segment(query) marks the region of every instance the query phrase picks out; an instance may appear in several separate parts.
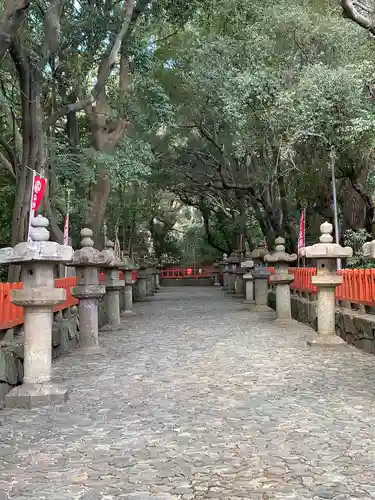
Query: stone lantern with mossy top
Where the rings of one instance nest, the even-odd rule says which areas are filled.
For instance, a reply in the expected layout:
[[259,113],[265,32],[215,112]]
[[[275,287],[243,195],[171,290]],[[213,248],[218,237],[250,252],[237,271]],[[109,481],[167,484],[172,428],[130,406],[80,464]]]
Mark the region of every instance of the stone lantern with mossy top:
[[23,384],[12,389],[5,397],[5,406],[9,408],[31,408],[54,404],[64,403],[68,398],[68,392],[66,388],[56,384],[52,380],[52,333],[53,307],[63,303],[66,299],[66,291],[62,288],[55,288],[54,265],[59,264],[71,264],[73,256],[73,248],[68,246],[49,241],[50,234],[48,230],[49,222],[45,217],[39,215],[31,220],[30,241],[17,244],[14,248],[0,249],[0,264],[21,265],[21,278],[24,288],[11,290],[11,302],[24,308],[24,375]]
[[297,254],[289,254],[285,252],[285,242],[284,238],[280,237],[275,240],[276,247],[274,253],[265,255],[264,259],[267,264],[274,266],[275,274],[270,276],[270,281],[276,285],[276,311],[278,320],[287,320],[291,319],[291,308],[290,285],[294,278],[288,271],[290,264],[294,263],[297,259]]
[[318,326],[316,335],[313,339],[308,341],[308,345],[323,345],[332,346],[346,343],[343,339],[336,334],[335,323],[335,290],[343,281],[343,277],[337,274],[337,259],[344,259],[352,257],[354,251],[349,247],[343,247],[333,241],[332,233],[333,229],[332,223],[324,222],[320,227],[321,234],[319,243],[313,245],[302,249],[302,255],[309,259],[316,260],[317,266],[317,274],[311,278],[311,283],[316,286],[318,290],[317,311],[317,320]]

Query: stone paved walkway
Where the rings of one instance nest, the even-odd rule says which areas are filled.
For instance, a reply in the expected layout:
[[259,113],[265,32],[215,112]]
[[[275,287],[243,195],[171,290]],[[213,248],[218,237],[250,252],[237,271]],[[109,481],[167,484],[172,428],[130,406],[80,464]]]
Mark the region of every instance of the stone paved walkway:
[[293,325],[288,332],[272,323],[273,314],[248,312],[238,300],[225,296],[217,289],[176,288],[163,291],[150,302],[136,305],[137,317],[128,319],[122,332],[102,334],[102,342],[109,351],[109,356],[86,358],[68,356],[57,361],[54,366],[56,380],[71,387],[73,396],[67,406],[29,411],[0,411],[0,498],[32,499],[64,500],[69,499],[183,500],[216,499],[220,500],[323,499],[375,499],[375,358],[348,347],[342,351],[311,349],[306,344],[308,330],[301,325]]

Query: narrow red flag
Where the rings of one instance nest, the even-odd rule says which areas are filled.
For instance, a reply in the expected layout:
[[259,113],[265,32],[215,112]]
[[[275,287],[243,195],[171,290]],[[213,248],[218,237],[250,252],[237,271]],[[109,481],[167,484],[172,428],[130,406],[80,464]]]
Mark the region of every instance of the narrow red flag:
[[302,255],[302,250],[305,246],[305,211],[301,212],[299,229],[298,240],[298,256],[301,257]]

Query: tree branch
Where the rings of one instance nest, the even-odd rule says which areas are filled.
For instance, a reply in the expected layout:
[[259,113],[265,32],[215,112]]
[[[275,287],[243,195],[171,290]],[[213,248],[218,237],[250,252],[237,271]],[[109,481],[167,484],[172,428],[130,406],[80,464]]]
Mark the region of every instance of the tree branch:
[[[373,17],[373,11],[371,14],[371,10],[366,8],[367,7],[358,1],[348,0],[341,0],[341,6],[343,10],[343,16],[351,20],[363,28],[369,31],[373,35],[375,35],[375,23]],[[361,13],[360,10],[366,12],[370,15],[367,16]]]
[[0,150],[0,162],[7,171],[15,178],[16,176],[11,163],[2,153]]
[[9,48],[14,38],[24,22],[26,18],[29,7],[29,0],[4,0],[4,6],[3,13],[0,25],[0,60],[2,60]]
[[54,113],[44,121],[44,129],[47,129],[68,113],[80,111],[91,105],[94,105],[96,100],[104,88],[110,76],[116,65],[116,61],[123,41],[129,29],[134,9],[134,0],[126,0],[126,4],[123,22],[122,22],[121,27],[114,40],[108,56],[102,62],[96,83],[95,84],[89,95],[77,102],[68,104],[64,106],[59,110]]

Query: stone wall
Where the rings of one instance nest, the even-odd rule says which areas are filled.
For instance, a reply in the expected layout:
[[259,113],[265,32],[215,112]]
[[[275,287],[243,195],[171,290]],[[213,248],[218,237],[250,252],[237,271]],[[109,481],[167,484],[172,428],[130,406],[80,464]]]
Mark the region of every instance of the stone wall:
[[[2,408],[5,395],[15,386],[21,384],[23,380],[23,353],[24,337],[23,326],[4,331],[0,331],[0,408]],[[79,340],[79,325],[78,308],[75,306],[65,310],[55,313],[52,328],[52,353],[53,359],[70,352],[78,346]],[[107,322],[107,318],[104,306],[104,300],[101,300],[99,306],[99,327],[104,326]],[[124,310],[124,293],[120,292],[120,301],[121,309]]]
[[[340,336],[348,343],[356,347],[369,353],[375,354],[375,316],[372,312],[371,308],[365,308],[354,304],[340,303],[336,309],[336,332]],[[299,322],[307,324],[317,331],[317,314],[316,295],[300,293],[292,293],[291,300],[292,317]],[[271,288],[268,295],[268,305],[275,310],[276,307],[276,300],[275,293]]]

